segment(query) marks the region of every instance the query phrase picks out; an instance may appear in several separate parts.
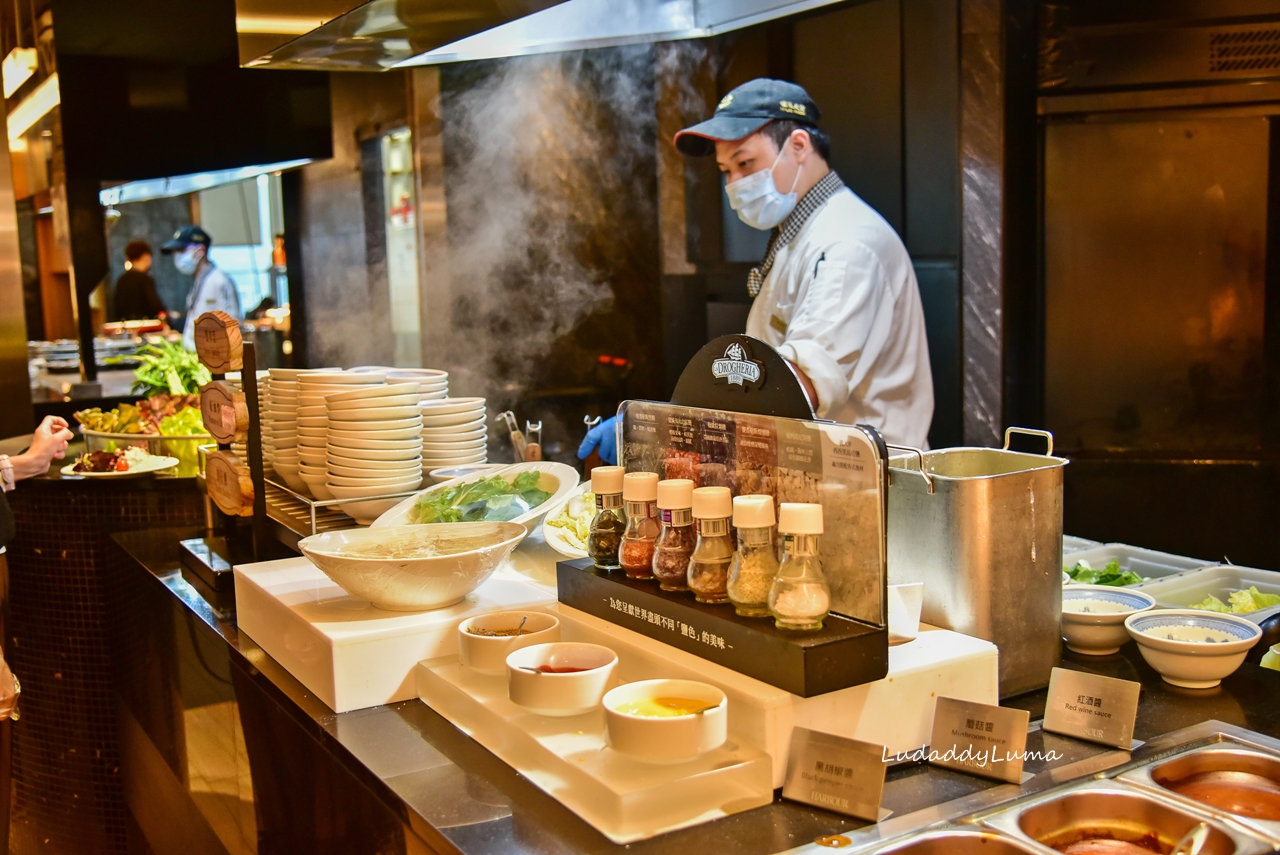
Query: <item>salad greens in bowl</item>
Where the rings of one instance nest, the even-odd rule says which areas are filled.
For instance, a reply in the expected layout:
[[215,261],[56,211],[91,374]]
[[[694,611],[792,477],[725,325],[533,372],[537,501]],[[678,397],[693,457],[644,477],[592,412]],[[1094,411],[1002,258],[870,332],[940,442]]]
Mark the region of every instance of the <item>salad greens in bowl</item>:
[[426,524],[475,522],[513,522],[521,524],[531,531],[553,505],[566,496],[578,485],[579,476],[576,470],[564,464],[546,461],[510,465],[500,469],[476,472],[430,487],[403,501],[385,513],[373,524],[373,528]]
[[1072,583],[1083,585],[1100,585],[1116,587],[1121,587],[1138,584],[1144,581],[1143,577],[1132,571],[1122,569],[1118,560],[1111,560],[1102,570],[1095,569],[1086,561],[1077,561],[1073,567],[1064,568],[1064,572],[1070,577]]

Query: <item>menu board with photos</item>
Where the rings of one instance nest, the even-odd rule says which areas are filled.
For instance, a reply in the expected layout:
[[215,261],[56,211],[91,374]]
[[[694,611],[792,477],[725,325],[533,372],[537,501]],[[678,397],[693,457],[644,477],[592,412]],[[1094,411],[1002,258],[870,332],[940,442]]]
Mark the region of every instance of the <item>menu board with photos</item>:
[[879,627],[885,626],[885,536],[883,467],[873,438],[860,427],[700,409],[659,403],[627,401],[620,410],[622,433],[621,463],[629,471],[651,471],[663,479],[688,478],[698,486],[726,486],[736,495],[765,494],[781,502],[819,503],[823,506],[825,532],[819,542],[822,564],[831,589],[831,611]]

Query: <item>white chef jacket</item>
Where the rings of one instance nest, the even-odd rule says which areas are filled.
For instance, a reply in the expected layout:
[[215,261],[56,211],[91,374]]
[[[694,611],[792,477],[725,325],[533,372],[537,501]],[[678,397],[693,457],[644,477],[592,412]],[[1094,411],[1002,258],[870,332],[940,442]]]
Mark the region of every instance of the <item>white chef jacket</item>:
[[187,298],[183,337],[184,346],[191,350],[195,350],[194,333],[194,326],[197,319],[203,314],[210,311],[223,311],[238,321],[243,319],[238,292],[231,278],[217,267],[213,262],[209,261],[199,273]]
[[838,191],[813,213],[792,241],[779,247],[774,262],[749,313],[746,334],[763,340],[804,371],[814,385],[818,398],[817,416],[848,424],[863,423],[877,428],[888,443],[926,448],[934,401],[922,306],[911,260],[898,235],[882,217],[847,187]]

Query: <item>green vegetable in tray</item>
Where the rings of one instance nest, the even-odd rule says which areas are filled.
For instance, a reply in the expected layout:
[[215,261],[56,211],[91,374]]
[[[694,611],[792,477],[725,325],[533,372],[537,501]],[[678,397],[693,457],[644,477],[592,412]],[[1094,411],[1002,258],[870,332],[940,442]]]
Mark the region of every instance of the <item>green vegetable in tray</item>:
[[1103,570],[1097,570],[1091,567],[1087,561],[1079,561],[1071,568],[1064,568],[1073,581],[1080,584],[1102,585],[1119,587],[1137,584],[1144,581],[1142,577],[1132,571],[1122,570],[1118,560],[1111,560]]
[[1280,605],[1280,595],[1260,592],[1256,586],[1251,586],[1247,589],[1239,590],[1229,593],[1229,603],[1224,603],[1214,595],[1209,595],[1200,603],[1191,605],[1190,608],[1228,614],[1246,614],[1273,606]]
[[411,516],[414,522],[421,524],[448,522],[497,521],[511,520],[544,503],[553,495],[537,486],[543,473],[536,471],[525,471],[509,481],[498,475],[490,476],[442,490],[433,491],[421,496],[415,505]]
[[211,380],[211,373],[200,361],[196,353],[186,350],[179,344],[163,342],[158,345],[144,344],[132,356],[107,358],[104,362],[108,364],[139,360],[143,363],[135,371],[135,381],[132,388],[132,394],[145,394],[149,396],[157,394],[183,395],[194,394]]
[[158,425],[159,433],[168,436],[189,436],[206,434],[200,408],[188,406],[173,414],[164,417]]

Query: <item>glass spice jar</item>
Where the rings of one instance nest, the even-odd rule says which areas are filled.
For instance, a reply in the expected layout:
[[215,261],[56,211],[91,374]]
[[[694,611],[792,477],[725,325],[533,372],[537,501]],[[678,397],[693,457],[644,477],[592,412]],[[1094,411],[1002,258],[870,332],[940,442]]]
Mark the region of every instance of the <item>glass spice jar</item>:
[[777,628],[787,630],[820,630],[829,611],[830,595],[828,584],[823,573],[818,551],[818,540],[823,531],[823,512],[820,504],[782,503],[779,508],[778,526],[783,542],[783,558],[770,590],[768,604]]
[[689,590],[686,583],[690,557],[696,544],[691,510],[694,485],[690,479],[669,479],[658,482],[656,503],[659,511],[661,526],[655,545],[652,567],[652,573],[663,590],[674,591]]
[[623,534],[626,528],[626,520],[623,508],[623,466],[600,466],[592,469],[592,490],[596,497],[596,515],[592,521],[587,541],[587,552],[597,568],[608,570],[620,568],[619,552]]
[[625,473],[623,480],[623,498],[627,524],[621,543],[619,562],[626,575],[632,578],[643,579],[653,579],[652,566],[656,540],[660,527],[656,518],[657,512],[656,506],[658,474],[649,472]]
[[694,490],[692,510],[698,533],[697,541],[689,562],[687,584],[698,602],[721,603],[728,601],[727,588],[728,572],[735,550],[729,531],[729,520],[732,515],[732,496],[728,487],[701,487]]
[[768,596],[779,566],[774,547],[775,508],[773,498],[764,494],[733,497],[733,524],[738,534],[738,548],[731,563],[726,590],[730,601],[739,615],[753,617],[769,617]]

